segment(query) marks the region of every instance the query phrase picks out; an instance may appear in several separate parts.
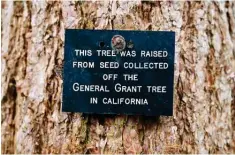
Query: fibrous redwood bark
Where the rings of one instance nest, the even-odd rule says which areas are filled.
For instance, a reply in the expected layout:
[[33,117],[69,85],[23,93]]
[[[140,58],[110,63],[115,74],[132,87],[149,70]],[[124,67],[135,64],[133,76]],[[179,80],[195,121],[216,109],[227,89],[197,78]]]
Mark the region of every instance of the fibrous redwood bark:
[[[1,69],[2,83],[1,109],[2,153],[9,153],[235,153],[235,2],[150,2],[128,1],[71,2],[67,1],[47,1],[17,2],[7,1],[2,3],[2,35],[2,52],[2,65]],[[173,117],[118,116],[114,115],[88,115],[77,113],[61,113],[61,106],[62,81],[61,72],[63,61],[64,32],[66,28],[83,29],[121,29],[155,31],[157,30],[176,31],[175,85],[174,94],[174,113]]]

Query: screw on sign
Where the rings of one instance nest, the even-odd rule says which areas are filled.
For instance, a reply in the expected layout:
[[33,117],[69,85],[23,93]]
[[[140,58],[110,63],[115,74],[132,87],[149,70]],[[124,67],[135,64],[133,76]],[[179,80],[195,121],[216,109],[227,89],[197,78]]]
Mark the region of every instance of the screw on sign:
[[111,45],[114,51],[115,50],[118,52],[124,50],[126,46],[126,42],[124,38],[125,37],[123,37],[120,35],[115,35],[112,37],[111,44]]
[[130,40],[127,44],[127,48],[129,48],[130,49],[134,47],[134,43]]

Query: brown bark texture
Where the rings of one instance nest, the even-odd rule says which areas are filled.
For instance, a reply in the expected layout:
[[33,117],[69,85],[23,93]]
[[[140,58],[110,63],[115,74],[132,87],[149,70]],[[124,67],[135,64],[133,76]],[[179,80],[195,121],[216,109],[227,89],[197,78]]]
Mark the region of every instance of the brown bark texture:
[[[1,7],[2,18],[1,27],[1,36],[2,40],[1,49],[1,75],[2,79],[1,83],[2,89],[1,94],[1,143],[2,153],[100,153],[139,153],[235,153],[235,2],[231,1],[227,2],[192,2],[174,1],[166,2],[114,1],[95,1],[85,2],[78,1],[74,2],[68,1],[26,1],[22,2],[4,1]],[[64,53],[64,33],[66,28],[75,29],[112,29],[119,30],[176,31],[176,52],[174,86],[174,113],[172,117],[161,116],[157,117],[114,115],[89,115],[78,113],[61,113],[62,80],[61,75]]]

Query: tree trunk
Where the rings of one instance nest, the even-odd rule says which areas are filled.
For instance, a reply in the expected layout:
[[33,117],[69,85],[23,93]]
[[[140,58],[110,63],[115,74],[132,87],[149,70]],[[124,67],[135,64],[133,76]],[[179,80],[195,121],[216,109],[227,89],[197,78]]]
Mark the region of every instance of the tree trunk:
[[[2,153],[111,153],[231,153],[235,153],[235,2],[153,2],[121,1],[87,2],[49,1],[15,2],[7,1],[2,3],[2,34],[2,63],[2,84],[1,109]],[[120,29],[153,31],[162,30],[176,32],[176,50],[174,92],[174,112],[173,117],[159,116],[161,117],[102,115],[89,115],[78,113],[61,113],[61,105],[62,85],[61,70],[63,63],[64,32],[66,28],[81,29]]]

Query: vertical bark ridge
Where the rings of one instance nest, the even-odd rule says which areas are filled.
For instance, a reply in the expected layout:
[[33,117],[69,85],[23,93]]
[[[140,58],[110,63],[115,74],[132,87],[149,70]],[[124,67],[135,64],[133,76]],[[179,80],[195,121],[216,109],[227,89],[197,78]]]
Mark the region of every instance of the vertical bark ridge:
[[61,113],[61,106],[62,82],[62,77],[61,77],[63,66],[63,56],[64,36],[65,28],[74,28],[78,27],[79,23],[77,19],[81,18],[77,10],[75,2],[64,1],[54,3],[52,8],[58,8],[54,9],[49,8],[51,16],[50,20],[54,21],[54,23],[49,30],[49,35],[56,35],[52,36],[52,40],[51,44],[53,44],[54,50],[57,54],[51,58],[50,72],[54,71],[54,73],[48,80],[48,90],[49,94],[48,98],[51,99],[51,107],[50,114],[47,119],[48,119],[48,136],[48,143],[43,152],[46,153],[81,153],[84,151],[87,129],[87,122],[88,117],[81,114],[75,113]]
[[[1,148],[3,152],[10,153],[14,153],[14,138],[13,140],[14,129],[9,125],[13,123],[13,122],[12,113],[13,115],[11,108],[14,108],[14,100],[12,103],[12,95],[14,95],[10,92],[15,92],[15,85],[13,85],[11,81],[11,84],[9,80],[10,79],[8,74],[7,76],[8,67],[8,63],[6,60],[7,56],[8,58],[8,53],[11,48],[9,45],[10,43],[11,45],[12,35],[9,38],[10,31],[15,31],[13,26],[11,29],[10,25],[12,25],[14,17],[14,12],[11,10],[14,10],[13,2],[10,3],[2,2],[2,12],[2,16],[6,16],[7,17],[4,23],[2,20],[2,34],[1,35],[2,39],[6,40],[6,42],[2,42],[2,58],[1,56],[2,62],[2,69],[1,67],[2,75],[2,80],[1,87],[2,85],[2,90],[1,95],[2,93],[1,100],[1,119],[2,117],[1,124],[1,131],[2,143]],[[4,29],[7,33],[3,33]],[[7,11],[11,12],[8,15]],[[5,86],[4,83],[8,83]],[[13,100],[15,97],[13,96]]]
[[[231,76],[235,71],[234,67],[233,46],[229,25],[229,18],[227,18],[227,14],[226,3],[214,3],[210,6],[211,8],[208,16],[210,24],[208,28],[211,32],[208,36],[211,38],[209,43],[211,51],[211,59],[214,60],[208,62],[211,67],[211,72],[213,77],[212,82],[212,90],[213,94],[210,94],[211,102],[209,120],[210,118],[210,123],[206,125],[205,130],[207,134],[206,139],[209,142],[206,145],[207,149],[212,153],[223,153],[232,151],[234,147],[234,143],[232,139],[232,117],[231,111],[232,107],[232,91],[234,83],[234,78]],[[226,125],[221,126],[222,121]],[[210,141],[213,145],[214,144],[212,148],[210,145]],[[210,78],[208,78],[210,83],[211,83]],[[230,117],[231,119],[226,119]]]
[[[41,149],[40,145],[43,145],[42,134],[42,130],[41,126],[43,123],[43,118],[45,113],[44,96],[44,91],[45,85],[47,60],[46,59],[46,54],[44,50],[44,46],[43,37],[45,29],[43,22],[47,16],[46,11],[46,3],[42,1],[43,2],[37,3],[32,3],[32,9],[27,11],[32,11],[32,18],[31,22],[32,28],[31,40],[32,46],[29,47],[27,57],[27,70],[26,68],[27,73],[25,78],[22,82],[21,87],[25,89],[23,94],[26,96],[24,105],[26,108],[23,113],[19,127],[16,134],[16,143],[17,141],[16,153],[24,152],[27,153],[40,153]],[[39,27],[40,31],[37,31]]]
[[138,154],[142,152],[141,135],[142,127],[143,129],[141,117],[131,116],[129,116],[124,129],[123,134],[123,142],[124,152],[127,154]]
[[23,9],[26,7],[24,2],[16,2],[12,3],[5,4],[9,7],[5,10],[10,12],[8,16],[9,20],[5,23],[3,25],[8,23],[10,27],[3,29],[3,31],[7,30],[5,35],[2,36],[9,39],[7,43],[3,43],[3,57],[3,61],[5,64],[2,69],[3,71],[2,75],[4,80],[3,90],[6,85],[8,90],[3,91],[2,106],[2,114],[4,114],[2,120],[2,131],[3,143],[2,147],[4,152],[10,153],[14,153],[15,147],[16,146],[14,137],[15,137],[16,128],[18,127],[17,120],[18,122],[18,111],[21,106],[21,102],[20,101],[24,98],[20,92],[20,82],[25,76],[25,71],[26,65],[25,61],[27,45],[26,39],[27,35],[27,32],[30,32],[30,28],[28,23],[29,19],[27,16],[27,11]]
[[106,136],[106,140],[105,138],[106,142],[107,140],[105,148],[104,153],[111,154],[122,154],[124,153],[123,138],[123,133],[124,127],[126,123],[126,120],[128,117],[124,115],[120,115],[122,116],[113,116],[109,118],[105,119]]
[[[226,2],[226,9],[228,9],[226,13],[228,21],[229,31],[230,36],[232,41],[233,48],[232,52],[233,56],[233,60],[235,57],[235,28],[234,30],[235,24],[235,2]],[[233,89],[232,93],[232,97],[233,99],[231,109],[232,124],[233,134],[233,139],[235,139],[235,83]],[[235,142],[233,142],[233,146],[235,146]],[[233,79],[233,84],[235,81],[235,79]],[[234,76],[233,74],[232,76]]]
[[[42,153],[59,153],[62,151],[64,142],[67,142],[61,137],[66,134],[67,130],[66,123],[70,122],[71,118],[68,115],[70,114],[64,114],[58,115],[61,110],[60,106],[61,102],[62,84],[61,74],[62,70],[62,54],[63,42],[61,36],[61,32],[64,27],[63,26],[60,20],[62,19],[62,11],[60,2],[51,2],[46,2],[46,7],[45,11],[48,16],[44,18],[46,22],[43,36],[43,41],[44,51],[47,55],[46,57],[47,65],[45,71],[47,75],[45,80],[46,84],[46,90],[45,88],[46,93],[44,101],[45,111],[43,116],[42,121],[45,127],[41,129],[41,138],[43,142],[40,145]],[[61,124],[61,126],[58,125]]]

